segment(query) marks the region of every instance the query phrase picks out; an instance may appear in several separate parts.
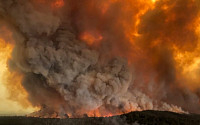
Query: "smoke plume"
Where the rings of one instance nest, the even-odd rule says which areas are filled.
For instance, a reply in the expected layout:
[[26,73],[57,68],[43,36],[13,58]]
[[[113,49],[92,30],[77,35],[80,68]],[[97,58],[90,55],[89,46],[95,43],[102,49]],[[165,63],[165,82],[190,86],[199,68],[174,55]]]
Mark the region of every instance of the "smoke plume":
[[[18,72],[23,75],[22,85],[28,93],[28,99],[34,107],[41,107],[41,111],[35,113],[36,116],[46,116],[51,117],[55,114],[61,117],[67,115],[71,117],[81,117],[85,114],[89,116],[106,116],[120,114],[132,111],[151,110],[164,110],[178,112],[189,112],[200,113],[199,94],[200,87],[198,79],[193,79],[187,75],[193,73],[195,76],[199,74],[199,61],[196,68],[189,70],[185,69],[195,63],[195,59],[200,58],[195,53],[199,53],[199,36],[198,32],[199,22],[199,0],[158,0],[154,2],[150,0],[145,2],[141,0],[72,0],[0,0],[0,15],[1,23],[9,27],[13,34],[14,42],[14,47],[11,59],[7,62],[11,72]],[[9,86],[13,86],[12,82]],[[193,85],[196,87],[188,87]]]

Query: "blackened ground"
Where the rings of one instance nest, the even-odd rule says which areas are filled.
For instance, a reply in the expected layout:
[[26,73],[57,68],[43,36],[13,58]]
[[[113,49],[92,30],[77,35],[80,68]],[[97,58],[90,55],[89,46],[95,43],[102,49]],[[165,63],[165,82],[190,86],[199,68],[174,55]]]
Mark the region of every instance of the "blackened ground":
[[93,117],[89,118],[89,117],[68,119],[59,119],[41,118],[37,118],[18,116],[11,117],[9,116],[4,116],[0,117],[0,125],[200,125],[200,115],[192,114],[179,114],[170,112],[154,111],[144,111],[140,112],[133,112],[126,114],[118,116],[102,118],[103,117],[97,118]]

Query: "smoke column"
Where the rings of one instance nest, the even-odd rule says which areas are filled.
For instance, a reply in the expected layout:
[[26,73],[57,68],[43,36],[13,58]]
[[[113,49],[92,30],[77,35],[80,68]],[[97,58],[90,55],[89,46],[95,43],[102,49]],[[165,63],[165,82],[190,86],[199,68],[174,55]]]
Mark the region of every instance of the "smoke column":
[[[180,113],[185,112],[200,113],[200,106],[199,102],[200,92],[199,76],[200,58],[198,54],[200,50],[199,43],[200,27],[199,0],[158,0],[156,1],[128,0],[42,0],[0,0],[0,13],[1,25],[7,26],[13,34],[13,46],[12,55],[8,62],[8,67],[11,72],[16,72],[22,75],[21,85],[24,87],[28,94],[28,99],[32,106],[41,107],[41,110],[32,114],[33,116],[52,117],[61,117],[67,115],[71,117],[81,117],[85,114],[89,116],[107,116],[125,113],[132,111],[151,110],[164,110],[178,112]],[[7,86],[11,88],[16,85],[11,82]]]

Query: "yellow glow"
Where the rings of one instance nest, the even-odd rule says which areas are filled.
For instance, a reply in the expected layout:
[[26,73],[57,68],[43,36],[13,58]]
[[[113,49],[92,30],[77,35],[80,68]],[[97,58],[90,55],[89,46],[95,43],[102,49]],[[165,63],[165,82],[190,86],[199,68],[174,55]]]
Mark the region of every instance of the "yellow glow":
[[[200,50],[200,36],[199,39],[198,44],[195,50],[190,52],[180,52],[176,47],[175,50],[175,60],[177,64],[176,67],[178,70],[178,76],[185,81],[184,84],[182,82],[181,84],[191,89],[192,90],[194,90],[200,87],[200,54],[199,56]],[[200,18],[199,18],[196,23],[196,32],[199,37],[200,35]]]
[[152,0],[153,4],[154,3],[158,0]]
[[[0,115],[25,115],[25,114],[33,112],[35,110],[29,103],[29,105],[27,104],[28,100],[27,99],[27,95],[24,93],[25,91],[22,86],[19,89],[20,82],[22,81],[20,81],[22,77],[16,77],[17,75],[10,72],[9,71],[7,65],[7,61],[9,58],[13,48],[13,45],[11,44],[6,43],[3,39],[0,38]],[[15,91],[15,95],[21,95],[17,97],[15,100],[15,96],[11,97],[10,96],[10,89],[8,92],[8,88],[15,88],[17,89],[11,91]],[[19,100],[19,98],[21,98],[20,102],[18,102]],[[8,78],[14,78],[12,79],[6,79]],[[13,86],[14,87],[9,87],[9,86]],[[23,92],[23,93],[20,92],[24,91]],[[11,83],[6,83],[9,82]],[[12,97],[12,101],[11,99]],[[13,101],[14,100],[16,101]]]

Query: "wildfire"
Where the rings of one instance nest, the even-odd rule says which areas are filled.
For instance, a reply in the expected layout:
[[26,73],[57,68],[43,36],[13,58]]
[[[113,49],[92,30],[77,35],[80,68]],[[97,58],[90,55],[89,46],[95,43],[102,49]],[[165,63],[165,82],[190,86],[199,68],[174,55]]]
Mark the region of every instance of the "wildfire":
[[[8,59],[11,58],[11,54],[14,46],[8,41],[6,41],[2,38],[0,38],[0,81],[0,89],[1,93],[0,98],[1,101],[0,106],[0,111],[1,115],[4,114],[8,114],[8,115],[12,113],[18,114],[24,114],[29,113],[35,110],[37,110],[36,109],[32,107],[27,98],[28,96],[27,92],[24,89],[21,84],[22,77],[23,76],[18,73],[14,72],[10,72],[8,68],[7,63]],[[1,27],[1,36],[8,37],[9,40],[11,36],[12,34],[5,27]]]
[[119,115],[123,113],[120,113],[115,114],[109,113],[102,113],[101,114],[100,109],[95,109],[97,110],[91,111],[87,113],[88,117],[110,117],[114,115]]
[[[99,45],[104,39],[101,26],[106,22],[110,21],[106,19],[112,19],[107,17],[112,9],[116,7],[116,5],[120,6],[121,11],[116,14],[119,14],[118,18],[114,22],[114,26],[110,28],[115,30],[111,31],[114,35],[118,35],[117,30],[122,30],[121,34],[125,35],[125,38],[121,44],[122,46],[128,43],[125,42],[130,42],[132,48],[137,49],[138,54],[144,54],[146,48],[156,49],[164,47],[163,41],[167,41],[169,39],[170,42],[174,42],[173,41],[174,36],[165,32],[165,28],[157,32],[161,34],[155,34],[147,33],[147,37],[148,38],[143,38],[146,40],[144,44],[145,48],[143,48],[139,45],[142,43],[136,43],[137,40],[143,37],[146,37],[145,30],[142,34],[140,30],[142,22],[145,18],[143,16],[151,11],[156,12],[156,9],[161,9],[158,11],[162,11],[161,14],[166,14],[164,18],[161,22],[161,26],[164,25],[169,25],[174,24],[177,18],[171,9],[175,6],[173,4],[169,4],[167,1],[163,1],[160,7],[158,7],[160,0],[150,0],[146,1],[140,0],[135,1],[129,0],[125,1],[115,0],[107,0],[109,1],[100,2],[100,8],[94,8],[92,7],[96,7],[93,2],[89,3],[87,10],[84,14],[88,15],[89,18],[93,16],[97,13],[101,22],[97,22],[97,29],[95,29],[95,32],[90,30],[91,27],[84,27],[85,29],[81,33],[79,37],[80,39],[90,46]],[[166,46],[172,46],[168,48],[173,51],[173,58],[175,62],[175,69],[177,73],[176,79],[181,81],[186,80],[185,86],[193,90],[200,87],[199,82],[200,82],[199,75],[200,58],[198,54],[200,52],[199,48],[194,51],[190,52],[183,51],[176,45],[174,43],[167,43]],[[124,112],[118,111],[117,113],[103,112],[99,109],[90,111],[85,113],[90,117],[107,117],[109,116],[123,114]],[[135,61],[135,57],[134,52],[129,52],[127,57],[129,65],[133,64],[132,60]],[[153,59],[148,59],[149,62],[154,63],[159,60],[155,52],[151,55],[153,55]],[[153,31],[151,25],[156,23],[160,23],[155,20],[151,18],[151,20],[153,24],[149,24],[146,30]],[[53,4],[56,6],[61,6],[64,4],[60,1]],[[125,113],[130,112],[136,109],[129,109]],[[156,39],[153,35],[159,35]],[[174,109],[173,112],[180,112]],[[93,14],[92,10],[94,9],[95,11]],[[167,34],[171,38],[167,38]],[[193,28],[194,26],[192,23],[191,26]],[[149,38],[148,34],[152,35]],[[114,41],[117,39],[110,39]],[[147,78],[143,75],[144,79]],[[158,65],[157,63],[152,65]],[[90,24],[85,21],[88,25]],[[81,112],[80,114],[85,114]],[[194,29],[191,29],[192,32]]]
[[[181,108],[195,112],[194,103],[185,99],[185,89],[189,91],[194,102],[200,98],[200,55],[200,9],[198,0],[91,0],[35,0],[19,2],[15,0],[16,4],[10,4],[13,2],[5,2],[5,8],[2,7],[4,11],[0,12],[0,16],[4,17],[8,16],[8,19],[11,23],[25,39],[17,42],[11,42],[4,38],[12,38],[12,33],[4,27],[4,34],[0,34],[0,90],[4,91],[2,97],[5,103],[12,101],[19,102],[14,107],[25,112],[31,112],[35,110],[28,101],[28,96],[33,105],[41,106],[40,114],[35,113],[36,116],[48,115],[45,117],[61,117],[57,115],[66,113],[70,117],[86,115],[90,117],[107,117],[139,110],[165,110],[177,112],[184,112]],[[11,72],[12,66],[7,64],[9,60],[17,66]],[[181,96],[172,97],[176,92]],[[12,52],[15,47],[16,53],[12,55]],[[197,106],[198,112],[200,112],[200,105]],[[19,15],[14,12],[19,10]],[[29,10],[29,8],[33,3],[33,7]],[[23,54],[23,58],[17,58]],[[0,105],[0,109],[6,105]],[[190,102],[191,106],[185,105]],[[86,45],[79,43],[83,41]],[[11,5],[14,9],[10,10]],[[26,90],[22,87],[25,86]]]

